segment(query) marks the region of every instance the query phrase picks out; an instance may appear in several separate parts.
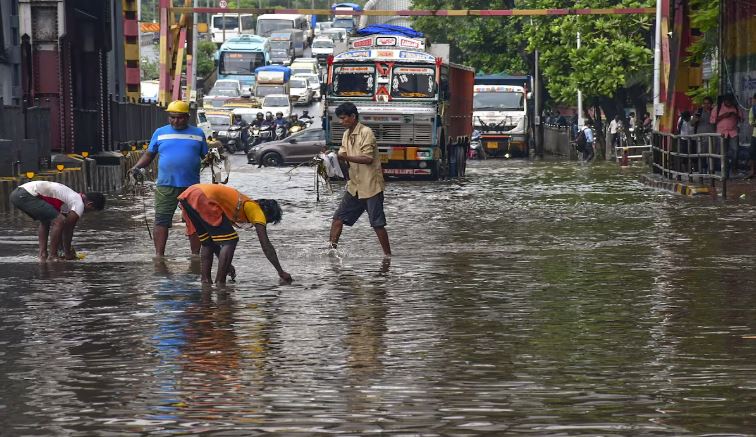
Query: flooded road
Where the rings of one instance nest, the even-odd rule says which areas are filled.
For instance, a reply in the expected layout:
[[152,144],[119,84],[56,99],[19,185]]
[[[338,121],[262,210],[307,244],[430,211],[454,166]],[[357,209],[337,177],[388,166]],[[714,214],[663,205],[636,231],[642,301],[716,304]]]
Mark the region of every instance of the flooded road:
[[[366,217],[342,234],[341,256],[329,256],[325,248],[329,226],[342,189],[316,203],[311,169],[256,169],[237,155],[230,184],[255,198],[279,198],[285,211],[282,223],[268,229],[284,268],[294,276],[294,284],[280,286],[252,231],[243,231],[235,260],[239,280],[225,294],[200,288],[198,260],[191,260],[181,226],[173,226],[165,263],[153,262],[140,197],[118,196],[104,212],[83,218],[73,242],[87,257],[79,262],[38,265],[34,223],[19,215],[0,218],[0,388],[0,435],[250,435],[280,433],[365,435],[373,433],[439,435],[511,434],[556,435],[753,435],[756,425],[756,234],[756,202],[750,199],[724,204],[705,198],[688,199],[650,190],[610,165],[585,167],[575,163],[473,162],[465,182],[399,182],[387,184],[386,211],[394,258],[386,264]],[[151,195],[146,206],[152,223]]]

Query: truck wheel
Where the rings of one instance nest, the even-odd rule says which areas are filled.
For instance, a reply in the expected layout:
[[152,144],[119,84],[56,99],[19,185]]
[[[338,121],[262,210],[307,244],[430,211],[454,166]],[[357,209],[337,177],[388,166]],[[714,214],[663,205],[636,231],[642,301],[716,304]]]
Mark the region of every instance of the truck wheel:
[[282,165],[283,161],[282,156],[275,152],[270,152],[261,157],[261,163],[267,167],[278,167]]

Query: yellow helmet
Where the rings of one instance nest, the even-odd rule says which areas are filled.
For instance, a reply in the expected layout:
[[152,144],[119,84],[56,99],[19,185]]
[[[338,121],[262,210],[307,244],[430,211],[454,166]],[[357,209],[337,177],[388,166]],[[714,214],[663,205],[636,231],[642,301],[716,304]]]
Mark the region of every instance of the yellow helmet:
[[189,114],[189,105],[186,101],[177,100],[172,102],[168,106],[166,111],[169,113],[176,113]]

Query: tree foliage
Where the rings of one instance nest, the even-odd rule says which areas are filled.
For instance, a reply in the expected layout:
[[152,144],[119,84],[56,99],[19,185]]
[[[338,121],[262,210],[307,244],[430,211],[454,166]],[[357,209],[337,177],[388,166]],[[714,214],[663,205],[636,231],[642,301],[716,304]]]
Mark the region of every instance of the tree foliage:
[[[452,59],[486,72],[520,72],[527,68],[533,74],[532,54],[538,49],[542,74],[549,95],[555,102],[574,103],[579,88],[587,99],[612,107],[608,112],[613,113],[625,104],[624,100],[634,97],[636,107],[641,105],[640,100],[648,97],[652,73],[652,44],[654,15],[591,15],[589,16],[477,17],[456,18],[420,17],[415,20],[415,27],[424,32],[434,41],[452,43]],[[412,3],[416,9],[530,9],[640,7],[653,7],[656,0],[495,0],[490,2],[477,0],[417,0]],[[578,31],[581,36],[581,49],[577,48],[576,42]]]
[[204,78],[210,75],[215,67],[213,57],[216,50],[215,42],[209,41],[200,41],[197,47],[197,75]]

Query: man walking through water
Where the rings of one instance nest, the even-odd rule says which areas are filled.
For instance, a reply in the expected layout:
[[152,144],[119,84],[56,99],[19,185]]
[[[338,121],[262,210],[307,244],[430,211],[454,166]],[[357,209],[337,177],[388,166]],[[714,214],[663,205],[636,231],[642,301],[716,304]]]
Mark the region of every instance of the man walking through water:
[[[174,101],[169,104],[167,109],[170,124],[159,128],[154,133],[147,150],[130,172],[139,171],[148,166],[156,156],[160,156],[158,167],[154,205],[155,211],[155,222],[153,236],[156,255],[160,257],[164,256],[169,231],[178,202],[178,196],[188,187],[199,182],[199,178],[201,160],[209,151],[203,132],[200,128],[189,125],[189,104],[183,101]],[[196,235],[189,235],[191,254],[199,254],[200,243]]]
[[[11,203],[33,219],[40,221],[38,234],[39,244],[39,258],[41,262],[58,259],[58,248],[63,247],[63,259],[70,260],[77,259],[77,255],[72,246],[73,231],[80,217],[87,211],[104,209],[105,203],[105,196],[97,192],[79,193],[62,184],[48,181],[32,181],[24,184],[15,189],[10,196]],[[50,241],[51,256],[48,252],[48,236]]]
[[336,108],[335,112],[345,130],[342,139],[342,145],[338,152],[338,159],[349,163],[349,178],[344,196],[338,208],[333,217],[330,233],[330,247],[336,249],[344,225],[351,226],[359,219],[363,212],[368,211],[370,225],[374,230],[385,256],[391,255],[388,233],[385,228],[386,222],[383,205],[384,201],[384,181],[375,138],[371,129],[359,122],[358,110],[354,104],[348,102],[340,105]]
[[275,250],[267,235],[267,224],[280,222],[282,214],[281,209],[275,200],[261,199],[255,201],[230,186],[215,184],[197,184],[190,187],[178,196],[184,219],[187,225],[187,234],[195,234],[201,242],[201,282],[211,284],[211,273],[214,255],[218,255],[219,263],[215,282],[219,285],[225,285],[227,276],[231,270],[235,250],[239,237],[233,226],[241,223],[252,223],[257,232],[259,242],[266,257],[275,268],[283,282],[289,283],[293,280],[290,275],[282,269]]

